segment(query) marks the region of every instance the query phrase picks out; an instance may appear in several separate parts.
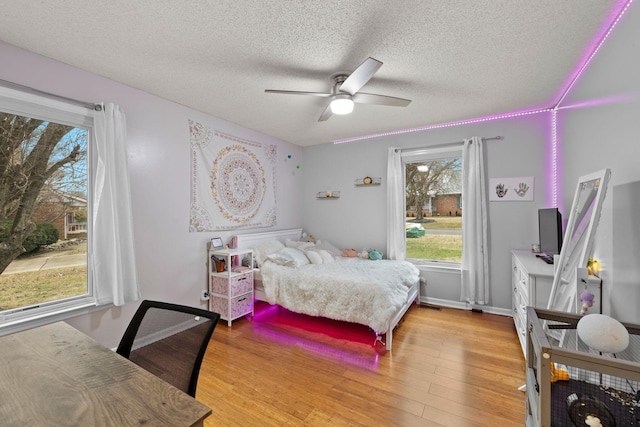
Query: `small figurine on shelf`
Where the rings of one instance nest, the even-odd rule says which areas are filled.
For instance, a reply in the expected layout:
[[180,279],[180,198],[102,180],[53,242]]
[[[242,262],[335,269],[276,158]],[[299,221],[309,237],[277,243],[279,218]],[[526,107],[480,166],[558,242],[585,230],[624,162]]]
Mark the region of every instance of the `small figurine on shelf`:
[[593,306],[594,301],[595,297],[592,293],[587,290],[583,290],[580,294],[580,298],[582,305],[581,313],[579,314],[583,315],[587,314],[589,308]]
[[[581,278],[581,281],[584,285],[584,290],[580,294],[580,299],[582,306],[580,314],[582,315],[586,315],[589,309],[594,305],[595,297],[593,293],[589,292],[587,288],[589,283],[584,278]],[[600,268],[600,264],[597,260],[593,258],[589,258],[587,265],[587,272],[588,276],[592,276],[597,278],[600,282],[601,287],[603,282],[599,275]]]

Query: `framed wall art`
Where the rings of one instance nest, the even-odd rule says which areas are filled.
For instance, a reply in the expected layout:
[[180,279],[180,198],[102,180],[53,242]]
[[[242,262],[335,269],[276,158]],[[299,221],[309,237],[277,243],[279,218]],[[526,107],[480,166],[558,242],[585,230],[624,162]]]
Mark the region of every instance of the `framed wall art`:
[[493,178],[491,178],[489,182],[489,201],[534,201],[534,176],[528,177]]

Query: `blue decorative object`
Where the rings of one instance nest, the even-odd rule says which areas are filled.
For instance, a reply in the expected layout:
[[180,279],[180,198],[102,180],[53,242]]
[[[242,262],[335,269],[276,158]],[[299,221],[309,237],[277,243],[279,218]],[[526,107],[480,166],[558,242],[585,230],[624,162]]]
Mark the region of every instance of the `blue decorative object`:
[[381,260],[383,256],[384,255],[380,252],[376,250],[372,250],[370,251],[369,252],[369,259],[372,260]]

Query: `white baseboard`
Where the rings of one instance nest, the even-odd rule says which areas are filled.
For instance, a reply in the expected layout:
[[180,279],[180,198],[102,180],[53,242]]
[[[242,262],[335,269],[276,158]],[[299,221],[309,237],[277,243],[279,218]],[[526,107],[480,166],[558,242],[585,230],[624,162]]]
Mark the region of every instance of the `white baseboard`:
[[198,326],[202,322],[195,322],[191,319],[180,323],[144,336],[137,336],[134,345],[131,350],[134,350],[146,346],[155,342],[166,338],[173,335],[184,331],[193,327]]
[[420,298],[420,302],[434,305],[439,306],[458,309],[467,310],[477,309],[487,313],[501,315],[505,316],[512,317],[512,310],[503,308],[488,306],[474,305],[459,301],[446,300],[442,299],[432,298],[421,296]]

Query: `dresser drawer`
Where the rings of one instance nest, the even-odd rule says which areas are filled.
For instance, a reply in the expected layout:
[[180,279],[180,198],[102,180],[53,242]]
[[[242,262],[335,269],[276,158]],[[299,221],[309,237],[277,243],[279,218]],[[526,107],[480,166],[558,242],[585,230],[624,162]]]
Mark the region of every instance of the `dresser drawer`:
[[231,295],[234,296],[253,291],[253,273],[249,272],[236,276],[231,279]]
[[530,305],[528,292],[528,288],[527,288],[520,282],[516,282],[512,284],[513,288],[514,297],[517,298],[519,304],[524,304],[525,306]]
[[513,278],[514,282],[519,283],[524,289],[528,291],[529,287],[529,274],[526,270],[520,263],[513,259],[512,268],[513,274]]
[[247,314],[253,311],[253,294],[247,294],[232,299],[231,304],[231,317],[233,318]]
[[526,297],[519,293],[515,293],[513,297],[513,310],[515,315],[522,319],[522,326],[524,326],[526,317],[526,311],[528,304],[527,300],[526,302]]
[[229,312],[228,298],[213,296],[211,298],[210,310],[219,313],[224,320],[232,320],[246,314],[252,313],[253,309],[253,294],[250,293],[231,298],[231,307]]
[[[240,274],[232,277],[230,279],[226,276],[214,276],[212,279],[211,288],[211,292],[217,294],[221,294],[235,296],[250,292],[253,288],[252,277],[252,271],[244,274]],[[230,294],[228,287],[230,283],[231,291]]]

